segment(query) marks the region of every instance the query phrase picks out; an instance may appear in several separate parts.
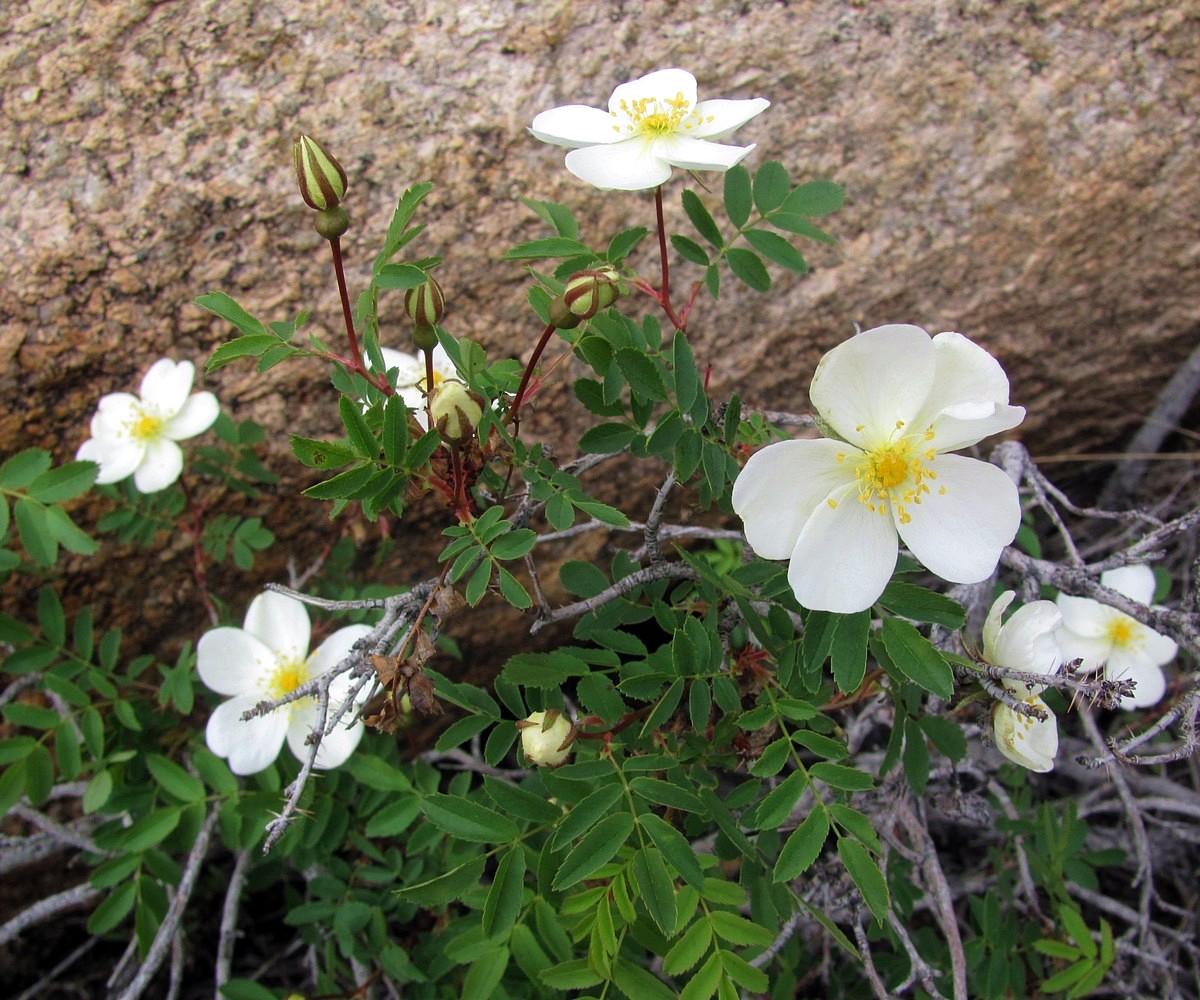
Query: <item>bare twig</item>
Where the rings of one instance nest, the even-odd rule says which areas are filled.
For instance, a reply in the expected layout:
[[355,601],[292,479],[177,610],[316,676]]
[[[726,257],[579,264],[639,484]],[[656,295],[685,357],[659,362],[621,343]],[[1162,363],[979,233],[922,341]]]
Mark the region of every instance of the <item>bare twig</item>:
[[793,936],[803,917],[802,911],[796,910],[783,925],[773,942],[761,953],[750,960],[749,964],[756,968],[762,968],[769,964],[779,952]]
[[215,973],[215,989],[214,1000],[222,1000],[221,987],[229,980],[234,949],[238,934],[237,925],[241,899],[251,861],[251,853],[247,848],[237,852],[233,869],[230,875],[222,910]]
[[652,564],[663,562],[663,558],[659,536],[659,531],[666,501],[676,482],[674,472],[672,471],[657,492],[644,529],[644,543],[642,548],[634,558],[639,559],[643,557],[643,552]]
[[[1200,345],[1198,345],[1163,388],[1153,409],[1126,448],[1126,452],[1138,454],[1158,452],[1167,436],[1176,429],[1200,389]],[[1135,493],[1147,468],[1147,462],[1143,459],[1119,463],[1105,487],[1099,501],[1102,506],[1120,505]]]
[[530,628],[531,633],[536,633],[554,622],[577,617],[592,611],[649,583],[660,579],[693,580],[698,579],[696,572],[688,565],[680,563],[660,563],[635,572],[623,578],[593,597],[561,607],[535,621]]
[[38,1000],[51,995],[48,988],[58,977],[78,961],[102,940],[98,935],[88,938],[39,980],[16,997],[15,1000]]
[[863,965],[863,970],[872,989],[873,994],[880,1000],[888,1000],[891,995],[880,977],[876,969],[870,949],[870,944],[866,935],[861,914],[856,913],[852,925],[856,941]]
[[0,946],[6,945],[27,929],[42,923],[69,909],[89,905],[103,893],[86,882],[72,888],[42,899],[23,910],[0,927]]
[[318,679],[324,682],[318,686],[317,695],[318,702],[314,727],[310,739],[309,751],[296,778],[289,787],[289,794],[282,811],[266,827],[267,834],[263,847],[263,854],[268,853],[271,848],[286,831],[295,817],[299,802],[313,769],[320,748],[321,738],[327,719],[329,707],[329,685],[333,678],[333,673],[327,673]]
[[[1200,711],[1200,688],[1193,688],[1150,728],[1122,743],[1111,740],[1106,744],[1110,753],[1093,758],[1077,757],[1078,762],[1087,767],[1096,767],[1114,760],[1131,765],[1150,766],[1170,763],[1190,757],[1195,753],[1200,742],[1197,732],[1197,716]],[[1180,726],[1181,742],[1167,751],[1157,754],[1140,755],[1130,754],[1129,750],[1158,734],[1179,718],[1183,720]]]
[[935,913],[942,928],[949,952],[953,979],[953,995],[956,1000],[967,1000],[967,971],[966,960],[953,903],[953,896],[938,857],[937,850],[930,837],[926,825],[904,797],[897,800],[894,806],[896,817],[909,835],[918,858],[926,886],[933,898]]
[[137,1000],[147,988],[163,962],[177,935],[178,927],[192,895],[203,862],[207,855],[210,839],[218,819],[218,808],[212,807],[206,817],[186,860],[179,885],[172,895],[167,911],[143,962],[133,980],[119,996],[119,1000]]
[[37,827],[53,838],[64,847],[72,847],[90,853],[106,856],[112,853],[100,849],[90,838],[72,827],[65,826],[51,819],[40,812],[22,803],[16,803],[9,813],[23,819]]
[[[1153,890],[1153,871],[1148,840],[1142,815],[1135,799],[1120,769],[1112,769],[1109,773],[1124,807],[1138,863],[1133,885],[1140,886],[1139,896],[1138,923],[1139,940],[1143,946],[1149,947],[1151,897]],[[1098,750],[1104,751],[1105,741],[1088,706],[1081,704],[1077,713],[1090,740]]]

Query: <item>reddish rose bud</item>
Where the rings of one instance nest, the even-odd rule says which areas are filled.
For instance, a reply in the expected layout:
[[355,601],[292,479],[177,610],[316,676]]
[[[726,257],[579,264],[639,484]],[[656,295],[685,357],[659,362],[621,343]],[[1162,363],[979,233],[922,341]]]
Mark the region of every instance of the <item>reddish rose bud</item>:
[[404,296],[404,306],[408,315],[416,327],[434,328],[439,324],[445,312],[445,297],[440,285],[432,275],[427,275],[425,282],[419,286],[406,290]]
[[306,204],[315,210],[322,211],[336,208],[345,196],[348,188],[347,176],[341,164],[314,139],[302,134],[293,146],[295,168],[300,192]]
[[581,320],[591,318],[598,312],[609,307],[621,294],[617,272],[612,267],[606,266],[598,269],[578,272],[569,279],[564,289],[562,298],[570,312]]

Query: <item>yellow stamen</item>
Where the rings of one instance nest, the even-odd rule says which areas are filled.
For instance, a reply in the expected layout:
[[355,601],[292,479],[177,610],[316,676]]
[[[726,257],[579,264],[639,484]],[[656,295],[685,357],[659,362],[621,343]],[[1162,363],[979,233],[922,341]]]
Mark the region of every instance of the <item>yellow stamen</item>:
[[[703,123],[714,121],[712,116],[704,117],[697,114],[682,92],[677,92],[674,98],[645,97],[632,100],[621,99],[619,109],[627,120],[626,124],[613,126],[615,131],[633,134],[640,133],[652,139],[668,136],[681,129],[690,130]],[[619,117],[616,112],[612,112],[613,117]]]
[[[292,693],[310,680],[307,661],[284,657],[277,660],[274,669],[266,676],[264,685],[266,697],[272,700],[276,700]],[[314,701],[311,697],[300,698],[285,705],[282,710],[290,713],[296,707]]]
[[160,437],[165,420],[150,410],[143,408],[138,408],[137,415],[128,426],[129,433],[134,439],[144,442],[154,441]]
[[[920,504],[924,495],[931,494],[929,482],[937,479],[937,472],[931,467],[937,453],[931,449],[921,453],[914,444],[920,438],[927,439],[927,434],[902,436],[868,450],[859,459],[854,475],[858,483],[858,499],[874,513],[885,515],[890,507],[895,509],[899,522],[904,525],[912,520],[907,506]],[[897,430],[902,429],[905,422],[897,420]],[[938,492],[943,496],[946,491],[943,485]]]
[[1115,615],[1108,623],[1106,629],[1106,636],[1115,648],[1129,649],[1136,648],[1141,645],[1144,639],[1143,628],[1135,621],[1124,614]]

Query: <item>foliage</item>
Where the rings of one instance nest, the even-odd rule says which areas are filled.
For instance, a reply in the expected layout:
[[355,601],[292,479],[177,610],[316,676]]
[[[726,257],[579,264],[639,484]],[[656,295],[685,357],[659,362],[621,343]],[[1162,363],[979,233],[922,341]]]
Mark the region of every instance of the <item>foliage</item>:
[[[1032,779],[984,745],[992,700],[1011,701],[1004,668],[972,656],[993,581],[940,592],[906,560],[872,608],[844,615],[799,606],[782,563],[752,556],[729,522],[732,487],[749,453],[786,433],[737,397],[710,396],[690,324],[699,296],[769,291],[780,276],[808,271],[802,247],[832,240],[814,221],[841,207],[842,189],[826,179],[794,183],[781,163],[727,170],[719,200],[685,188],[681,206],[695,233],[662,233],[656,258],[646,227],[591,240],[565,205],[522,199],[552,233],[513,248],[500,259],[529,270],[531,310],[546,331],[528,369],[440,328],[435,332],[483,413],[469,440],[447,440],[381,376],[379,299],[421,286],[440,260],[402,257],[424,228],[415,221],[432,184],[415,184],[401,196],[367,287],[353,305],[349,349],[334,351],[295,320],[263,322],[221,291],[198,300],[235,331],[209,358],[209,372],[251,359],[262,377],[278,364],[313,357],[329,362],[341,434],[330,441],[293,433],[290,448],[314,481],[303,492],[339,526],[404,517],[413,497],[432,494],[444,508],[440,575],[411,587],[363,575],[340,541],[291,594],[371,627],[340,666],[366,698],[360,714],[371,731],[344,766],[320,774],[288,757],[243,778],[205,746],[204,723],[219,697],[196,683],[195,635],[178,635],[172,664],[136,649],[73,598],[65,553],[95,557],[99,544],[74,522],[97,467],[29,448],[0,465],[0,572],[38,594],[32,617],[0,615],[3,668],[0,804],[33,852],[76,854],[88,871],[71,903],[89,903],[88,933],[136,942],[125,995],[140,995],[166,960],[183,912],[208,912],[220,995],[255,1000],[305,989],[310,995],[685,997],[919,995],[1002,997],[1184,984],[1195,968],[1187,913],[1145,890],[1135,909],[1110,889],[1136,870],[1143,886],[1155,885],[1148,817],[1165,825],[1173,814],[1132,771],[1115,771],[1119,798],[1093,783],[1076,805],[1073,788]],[[114,544],[189,551],[188,586],[217,625],[240,621],[242,609],[209,592],[206,570],[224,561],[245,572],[277,542],[261,427],[222,416],[213,443],[194,446],[186,481],[146,496],[128,484],[95,488],[96,532]],[[1075,707],[1049,689],[1067,743],[1093,763],[1138,763],[1132,748],[1150,740],[1156,765],[1186,756],[1158,744],[1170,723],[1194,723],[1195,685],[1143,736],[1105,745],[1099,725],[1120,726],[1086,701],[1119,702],[1119,680],[1059,677]],[[462,680],[447,648],[457,616],[490,602],[535,631],[569,622],[570,640],[549,650],[513,652],[486,685]],[[593,418],[573,457],[520,436],[519,407],[537,382],[536,357],[555,335],[570,358],[574,400]],[[1084,596],[1099,596],[1085,566],[1059,572],[1030,518],[1001,566],[1027,593],[1072,582]],[[257,972],[234,938],[270,899],[307,959]],[[553,302],[577,270],[615,267],[624,298],[556,332]],[[551,709],[574,721],[569,762],[537,769],[522,757],[518,722]],[[1105,555],[1116,562],[1174,542],[1191,521],[1133,521],[1136,540]],[[1196,653],[1194,614],[1118,604]],[[1063,524],[1038,470],[1011,448],[1002,455],[1042,513]],[[695,277],[683,308],[632,267],[667,275],[671,248]],[[650,497],[618,496],[603,480],[635,463],[662,484]],[[568,538],[596,531],[617,542],[596,560],[559,559]],[[703,513],[699,524],[670,524],[664,512],[675,490]],[[327,677],[288,687],[285,699],[329,697]],[[1128,952],[1156,941],[1159,966],[1131,964]],[[0,929],[3,942],[37,924],[33,916]],[[65,822],[49,818],[49,803],[68,799]]]

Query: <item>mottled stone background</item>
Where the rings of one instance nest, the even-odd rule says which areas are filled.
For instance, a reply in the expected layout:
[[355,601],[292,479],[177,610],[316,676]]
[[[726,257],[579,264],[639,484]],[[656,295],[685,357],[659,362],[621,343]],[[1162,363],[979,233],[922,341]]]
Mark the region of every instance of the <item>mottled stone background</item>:
[[[0,156],[5,182],[0,214],[0,386],[9,405],[0,416],[0,454],[35,444],[72,456],[99,394],[133,387],[152,358],[203,360],[229,331],[191,303],[200,292],[223,288],[265,319],[287,318],[311,306],[315,330],[336,339],[340,318],[326,254],[293,187],[289,142],[307,130],[337,152],[351,176],[350,281],[360,287],[400,192],[414,181],[435,181],[416,253],[444,254],[450,330],[481,340],[494,354],[527,357],[539,331],[525,303],[521,267],[496,260],[509,245],[544,233],[517,196],[566,201],[599,243],[618,227],[653,223],[650,195],[603,194],[581,184],[561,167],[562,151],[536,143],[524,130],[536,111],[561,103],[604,104],[615,83],[676,64],[696,73],[702,97],[770,97],[773,106],[737,135],[759,146],[750,164],[779,158],[797,179],[832,178],[847,188],[846,209],[826,220],[840,245],[813,249],[809,277],[781,276],[769,297],[738,290],[699,311],[690,329],[717,396],[737,390],[751,406],[800,410],[816,358],[860,325],[900,321],[966,332],[1000,357],[1029,416],[1021,432],[1035,453],[1092,453],[1121,447],[1200,332],[1200,74],[1200,6],[1195,2],[779,2],[363,2],[355,5],[251,0],[164,3],[59,1],[10,5],[0,35]],[[203,380],[235,416],[253,416],[278,434],[275,464],[293,484],[312,481],[287,456],[285,430],[319,436],[337,427],[324,366],[308,360],[259,377],[237,364]],[[525,426],[569,454],[581,422],[563,384],[544,395]],[[311,546],[325,528],[324,511],[287,508],[280,532]],[[386,341],[402,348],[407,334],[395,299],[385,306]],[[685,226],[676,178],[669,191],[670,223]],[[653,273],[648,249],[635,263]]]

